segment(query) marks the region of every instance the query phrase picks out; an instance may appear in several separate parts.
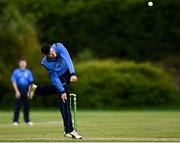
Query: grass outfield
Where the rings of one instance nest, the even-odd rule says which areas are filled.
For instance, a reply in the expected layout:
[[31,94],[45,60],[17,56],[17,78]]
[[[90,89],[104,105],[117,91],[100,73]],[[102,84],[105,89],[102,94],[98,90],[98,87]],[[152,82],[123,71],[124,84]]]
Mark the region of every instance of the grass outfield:
[[[170,141],[180,141],[180,111],[106,111],[78,111],[78,131],[83,137],[82,142],[91,141],[99,141],[104,142],[117,141]],[[26,141],[38,141],[36,142],[52,141],[56,142],[60,141],[64,142],[65,141],[70,142],[75,140],[63,137],[63,127],[60,114],[58,110],[54,110],[50,111],[31,111],[31,119],[35,124],[32,126],[28,126],[23,123],[22,116],[22,112],[20,118],[20,125],[16,127],[12,125],[11,120],[12,116],[12,112],[6,112],[0,111],[0,141],[6,142],[17,141],[25,142]]]

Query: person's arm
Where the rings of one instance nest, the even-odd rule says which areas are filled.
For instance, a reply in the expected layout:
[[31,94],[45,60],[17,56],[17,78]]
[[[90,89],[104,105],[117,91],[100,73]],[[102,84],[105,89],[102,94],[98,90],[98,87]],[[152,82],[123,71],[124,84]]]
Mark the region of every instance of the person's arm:
[[74,66],[70,56],[66,48],[60,43],[58,43],[61,48],[60,49],[60,54],[62,57],[66,62],[69,69],[70,73],[71,76],[70,81],[73,82],[77,81],[77,78],[75,72]]
[[29,83],[30,84],[32,84],[34,80],[33,76],[31,71],[27,71],[30,73],[28,73],[29,77],[28,75]]
[[58,43],[60,48],[59,47],[60,53],[60,54],[62,57],[66,62],[69,69],[71,75],[75,75],[75,72],[73,63],[69,54],[66,48],[60,43]]
[[18,89],[16,82],[16,76],[17,74],[15,70],[11,76],[11,79],[13,87],[15,92],[15,96],[17,99],[20,98],[21,95],[19,90]]
[[12,84],[15,91],[15,94],[16,98],[20,98],[21,95],[18,89],[17,85],[15,81],[12,81]]
[[32,82],[33,84],[34,79],[31,71],[28,71],[28,73],[29,77],[28,75],[29,83],[29,91],[31,87]]
[[51,78],[51,80],[53,84],[57,89],[60,94],[61,94],[61,98],[63,101],[65,103],[67,99],[67,96],[64,88],[61,82],[58,77],[57,73],[53,71],[48,70],[48,72]]
[[53,71],[49,70],[48,71],[48,72],[50,76],[52,82],[55,87],[57,88],[58,92],[62,94],[63,93],[65,93],[65,90],[59,78],[58,77],[57,73]]

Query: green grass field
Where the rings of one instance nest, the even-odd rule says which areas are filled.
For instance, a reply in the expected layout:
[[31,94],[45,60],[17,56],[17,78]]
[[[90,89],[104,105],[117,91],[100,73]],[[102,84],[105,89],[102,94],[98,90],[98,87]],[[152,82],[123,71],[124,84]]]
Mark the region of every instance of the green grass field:
[[[78,111],[78,131],[83,137],[82,142],[90,141],[99,141],[103,142],[118,141],[180,141],[180,111]],[[48,141],[65,141],[70,142],[75,140],[63,137],[63,127],[60,114],[58,110],[53,110],[51,111],[31,111],[31,119],[35,124],[32,126],[28,126],[23,123],[22,116],[22,112],[20,118],[20,125],[16,127],[12,125],[11,120],[12,116],[12,112],[8,112],[0,111],[0,141],[6,142],[17,141],[22,141],[20,142],[29,141],[35,141],[39,142]]]

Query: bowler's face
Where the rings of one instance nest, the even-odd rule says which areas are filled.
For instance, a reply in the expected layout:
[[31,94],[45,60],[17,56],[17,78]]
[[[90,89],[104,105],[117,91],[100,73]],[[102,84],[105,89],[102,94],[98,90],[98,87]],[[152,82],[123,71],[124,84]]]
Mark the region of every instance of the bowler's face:
[[56,51],[52,48],[50,48],[50,52],[47,56],[50,58],[55,58],[57,55]]

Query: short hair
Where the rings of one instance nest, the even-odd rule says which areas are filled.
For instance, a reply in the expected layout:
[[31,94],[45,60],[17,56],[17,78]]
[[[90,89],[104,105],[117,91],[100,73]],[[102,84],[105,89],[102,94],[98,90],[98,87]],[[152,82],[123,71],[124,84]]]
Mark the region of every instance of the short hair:
[[19,62],[22,61],[27,61],[25,57],[21,57],[19,60]]
[[50,52],[51,45],[48,43],[44,43],[41,48],[41,52],[46,55],[48,55]]

